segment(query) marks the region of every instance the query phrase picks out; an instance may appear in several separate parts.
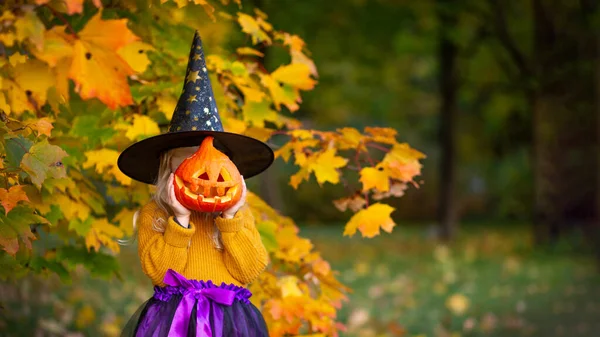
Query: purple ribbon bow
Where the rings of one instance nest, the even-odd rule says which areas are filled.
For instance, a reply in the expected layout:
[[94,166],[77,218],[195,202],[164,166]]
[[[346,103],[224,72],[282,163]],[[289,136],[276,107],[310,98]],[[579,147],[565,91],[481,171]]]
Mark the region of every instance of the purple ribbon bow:
[[[229,306],[233,303],[236,294],[235,291],[221,288],[200,288],[180,274],[169,268],[163,281],[167,285],[184,288],[183,297],[176,311],[169,332],[167,336],[186,337],[194,304],[197,308],[196,323],[196,336],[207,336],[222,337],[223,311],[216,303]],[[215,328],[214,335],[211,327],[209,317],[212,312]]]

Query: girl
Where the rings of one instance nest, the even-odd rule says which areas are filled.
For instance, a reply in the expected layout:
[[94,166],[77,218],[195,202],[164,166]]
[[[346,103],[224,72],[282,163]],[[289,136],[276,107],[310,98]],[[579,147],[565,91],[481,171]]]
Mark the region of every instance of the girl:
[[[200,38],[196,31],[190,54],[184,89],[176,108],[168,132],[134,144],[123,152],[118,161],[119,167],[125,174],[139,181],[156,184],[156,191],[151,202],[144,206],[134,220],[138,233],[138,251],[142,268],[154,285],[154,296],[141,306],[124,328],[121,336],[217,336],[268,336],[266,324],[260,312],[249,300],[251,293],[244,287],[256,279],[268,264],[268,255],[257,230],[250,210],[245,206],[246,188],[244,178],[255,175],[266,169],[273,162],[273,153],[267,145],[255,139],[235,134],[223,132],[206,69]],[[238,202],[219,213],[204,213],[188,209],[177,200],[173,183],[175,171],[184,160],[195,153],[201,143],[214,141],[216,148],[227,155],[240,171],[242,195]]]

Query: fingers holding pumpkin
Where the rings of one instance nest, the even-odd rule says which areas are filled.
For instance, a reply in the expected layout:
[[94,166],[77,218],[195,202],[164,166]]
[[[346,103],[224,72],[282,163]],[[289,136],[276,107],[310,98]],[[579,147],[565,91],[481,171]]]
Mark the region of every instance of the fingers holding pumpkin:
[[233,218],[234,216],[240,208],[244,205],[246,201],[247,189],[245,181],[242,175],[241,177],[242,193],[240,199],[233,205],[228,209],[227,209],[222,212],[222,216],[225,218]]
[[189,217],[191,211],[182,205],[178,200],[175,195],[174,179],[174,175],[175,174],[171,173],[168,180],[168,196],[167,201],[172,210],[174,214],[177,218],[184,217]]

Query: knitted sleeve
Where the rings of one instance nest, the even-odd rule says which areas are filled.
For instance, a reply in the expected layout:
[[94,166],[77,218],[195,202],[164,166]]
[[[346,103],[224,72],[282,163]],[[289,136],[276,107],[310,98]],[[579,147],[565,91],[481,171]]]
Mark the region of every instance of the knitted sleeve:
[[261,240],[260,235],[255,226],[255,220],[249,208],[245,207],[236,213],[235,217],[231,219],[227,219],[220,217],[215,218],[217,226],[221,232],[222,239],[224,247],[224,259],[226,267],[233,277],[243,284],[248,284],[255,280],[258,276],[265,268],[268,263],[268,254]]
[[[158,211],[156,207],[146,205],[142,210],[138,219],[138,251],[143,271],[152,281],[153,285],[164,285],[163,280],[167,270],[172,269],[180,273],[182,273],[187,263],[188,255],[188,248],[195,229],[190,222],[190,228],[185,228],[175,222],[173,217],[166,217],[163,211]],[[153,219],[158,216],[164,220],[165,229],[163,234],[153,228]]]

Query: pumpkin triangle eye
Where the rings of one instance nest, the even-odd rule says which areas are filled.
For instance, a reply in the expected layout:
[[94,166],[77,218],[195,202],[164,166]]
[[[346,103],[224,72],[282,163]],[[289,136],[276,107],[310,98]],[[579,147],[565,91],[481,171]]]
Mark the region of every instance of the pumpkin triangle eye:
[[225,181],[222,175],[220,173],[217,180],[217,182],[221,182]]
[[209,180],[209,177],[207,173],[206,172],[202,174],[199,177],[199,179],[204,180]]

